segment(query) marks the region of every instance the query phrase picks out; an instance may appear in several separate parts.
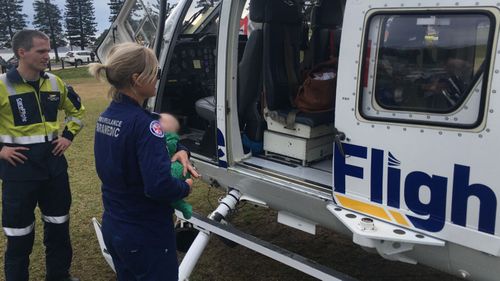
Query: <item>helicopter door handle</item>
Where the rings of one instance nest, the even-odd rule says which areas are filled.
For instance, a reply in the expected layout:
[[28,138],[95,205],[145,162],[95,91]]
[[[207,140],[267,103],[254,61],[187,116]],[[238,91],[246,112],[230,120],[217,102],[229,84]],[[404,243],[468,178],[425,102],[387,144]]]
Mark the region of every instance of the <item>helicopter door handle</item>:
[[117,26],[116,26],[112,28],[112,33],[113,43],[116,43],[116,36],[115,34],[117,30]]
[[340,153],[344,158],[348,158],[345,153],[343,146],[342,141],[346,140],[346,136],[344,132],[339,131],[335,128],[334,134],[334,138],[335,144],[338,148]]

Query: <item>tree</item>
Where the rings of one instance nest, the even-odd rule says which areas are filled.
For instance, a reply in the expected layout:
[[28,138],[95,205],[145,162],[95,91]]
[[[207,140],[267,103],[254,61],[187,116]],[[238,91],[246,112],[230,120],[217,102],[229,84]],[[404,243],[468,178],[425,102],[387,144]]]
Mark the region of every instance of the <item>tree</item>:
[[125,0],[110,0],[110,1],[108,4],[108,5],[110,9],[110,15],[109,20],[112,24],[118,15],[123,5],[124,1]]
[[21,30],[27,26],[27,23],[25,19],[27,16],[26,14],[22,14],[23,0],[0,0],[0,42],[6,47],[10,48],[13,36],[17,31]]
[[[159,17],[160,5],[160,0],[150,0],[146,5],[146,9],[147,9],[155,24],[156,25],[158,21]],[[168,0],[166,4],[166,11],[165,18],[167,18],[175,7],[177,3],[169,3],[173,1],[169,0]]]
[[57,6],[57,5],[50,3],[50,0],[37,0],[33,3],[34,13],[34,17],[33,26],[39,30],[49,35],[51,39],[51,45],[55,52],[56,61],[59,61],[59,57],[57,48],[61,46],[65,46],[67,43],[64,38],[64,35],[62,27],[62,17],[61,12]]
[[95,35],[97,31],[97,25],[94,14],[94,6],[92,0],[66,0],[65,8],[65,12],[67,36],[71,45],[80,46],[81,50],[84,50],[86,46],[92,45],[95,40]]
[[[152,3],[153,2],[147,2],[146,5],[146,9],[151,17],[155,25],[159,24],[158,23],[160,6],[160,0],[157,0]],[[169,5],[171,4],[167,3],[167,13],[171,12],[169,11]]]
[[107,29],[105,29],[97,38],[94,45],[99,46],[105,38],[109,30],[109,28]]

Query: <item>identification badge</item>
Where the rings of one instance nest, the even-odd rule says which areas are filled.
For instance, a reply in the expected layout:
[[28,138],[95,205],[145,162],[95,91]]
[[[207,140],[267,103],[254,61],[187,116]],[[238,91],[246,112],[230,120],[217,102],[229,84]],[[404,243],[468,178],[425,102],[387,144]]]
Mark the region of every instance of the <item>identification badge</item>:
[[150,124],[150,130],[153,135],[157,137],[162,138],[164,137],[164,134],[161,128],[159,121],[155,120],[153,120]]

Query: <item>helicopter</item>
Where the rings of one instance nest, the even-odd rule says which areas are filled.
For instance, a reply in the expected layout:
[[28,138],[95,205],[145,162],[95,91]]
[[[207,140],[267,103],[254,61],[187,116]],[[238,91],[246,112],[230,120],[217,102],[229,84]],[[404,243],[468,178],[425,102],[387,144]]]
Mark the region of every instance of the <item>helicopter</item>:
[[[202,180],[227,192],[217,209],[206,218],[195,214],[189,221],[177,212],[182,226],[191,225],[198,230],[179,268],[180,280],[188,279],[212,234],[252,249],[322,280],[351,280],[349,276],[318,264],[242,232],[226,223],[227,218],[241,201],[276,210],[278,222],[314,235],[319,225],[353,238],[354,243],[387,259],[414,264],[420,263],[468,280],[496,280],[500,273],[500,250],[498,198],[500,191],[496,160],[500,158],[497,109],[500,80],[500,62],[494,58],[500,53],[498,44],[500,5],[497,1],[363,0],[266,0],[178,1],[174,6],[164,1],[127,0],[96,52],[103,62],[114,43],[136,42],[155,49],[162,70],[155,97],[148,100],[144,107],[150,111],[173,113],[181,123],[181,142],[191,150],[191,160],[202,175]],[[321,92],[320,102],[328,100],[326,108],[300,109],[297,105],[300,98],[307,103]],[[112,261],[102,241],[98,221],[93,221],[103,254],[112,267]]]

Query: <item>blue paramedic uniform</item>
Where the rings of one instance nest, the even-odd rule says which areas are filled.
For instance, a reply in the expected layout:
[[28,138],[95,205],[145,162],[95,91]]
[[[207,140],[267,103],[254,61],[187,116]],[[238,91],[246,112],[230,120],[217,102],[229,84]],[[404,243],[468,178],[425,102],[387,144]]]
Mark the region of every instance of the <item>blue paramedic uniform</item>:
[[[104,209],[102,229],[105,243],[112,257],[119,280],[178,280],[178,269],[171,203],[186,197],[189,193],[189,185],[183,181],[172,177],[170,172],[171,162],[165,146],[164,136],[158,121],[158,116],[143,109],[136,101],[121,93],[119,101],[112,101],[108,108],[99,117],[96,126],[94,147],[96,168],[98,175],[102,182],[102,188]],[[178,145],[177,149],[185,150],[183,146]]]

